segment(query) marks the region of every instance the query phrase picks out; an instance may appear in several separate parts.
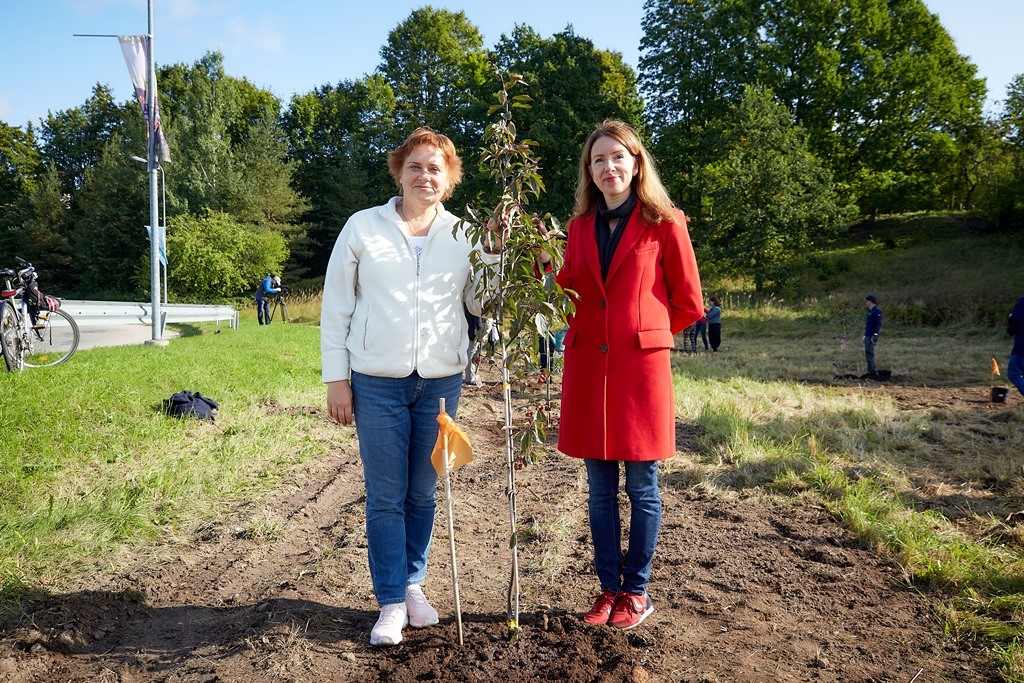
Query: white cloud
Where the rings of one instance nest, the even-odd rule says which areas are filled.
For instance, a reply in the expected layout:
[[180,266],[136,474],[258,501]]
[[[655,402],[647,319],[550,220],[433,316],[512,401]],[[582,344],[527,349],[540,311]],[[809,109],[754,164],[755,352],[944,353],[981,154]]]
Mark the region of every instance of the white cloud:
[[219,4],[213,4],[207,3],[205,8],[196,0],[176,0],[167,4],[161,8],[161,12],[170,23],[180,23],[195,19],[204,15],[216,14],[221,11]]
[[228,41],[237,52],[242,53],[250,51],[254,49],[260,52],[269,52],[275,54],[282,54],[286,40],[283,34],[269,17],[263,17],[254,23],[243,19],[232,19],[227,23]]

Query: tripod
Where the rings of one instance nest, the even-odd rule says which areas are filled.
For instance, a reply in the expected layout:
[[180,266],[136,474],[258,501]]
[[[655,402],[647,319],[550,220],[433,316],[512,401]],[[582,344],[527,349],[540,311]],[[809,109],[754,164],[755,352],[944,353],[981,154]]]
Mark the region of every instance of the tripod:
[[284,322],[291,322],[291,317],[288,310],[286,302],[286,297],[284,293],[278,293],[274,298],[273,303],[270,309],[268,321],[273,321],[278,310],[280,307],[281,315],[281,320]]

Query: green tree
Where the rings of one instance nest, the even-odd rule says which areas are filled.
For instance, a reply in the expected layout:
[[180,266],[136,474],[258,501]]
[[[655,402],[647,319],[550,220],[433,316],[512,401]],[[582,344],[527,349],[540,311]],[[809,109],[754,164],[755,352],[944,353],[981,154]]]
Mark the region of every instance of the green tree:
[[68,235],[70,227],[70,213],[65,197],[61,192],[59,178],[55,165],[51,163],[39,179],[0,219],[0,252],[5,262],[17,255],[31,262],[41,274],[45,293],[66,294],[74,285],[73,260],[71,256]]
[[295,163],[286,160],[287,144],[282,131],[276,120],[263,119],[252,123],[245,137],[232,150],[235,164],[241,171],[236,182],[235,190],[228,203],[229,212],[240,222],[279,227],[289,226],[297,222],[309,204],[291,185]]
[[601,121],[611,118],[625,120],[643,131],[643,106],[637,90],[636,76],[631,67],[624,63],[620,54],[596,49],[590,40],[576,35],[571,26],[545,40],[533,28],[518,24],[510,36],[503,35],[494,49],[494,61],[502,72],[520,74],[527,84],[532,106],[517,110],[515,126],[519,137],[537,142],[536,150],[545,187],[545,210],[557,216],[568,217],[573,207],[580,152],[590,131]]
[[124,125],[132,118],[144,120],[137,104],[129,103],[118,105],[114,101],[112,92],[108,86],[96,84],[90,97],[82,106],[55,113],[49,112],[40,129],[41,150],[44,157],[56,165],[61,181],[62,192],[72,193],[84,183],[86,171],[100,161],[105,146],[115,133],[124,134]]
[[234,197],[239,175],[232,156],[233,133],[237,136],[248,127],[248,122],[239,112],[238,94],[224,71],[222,55],[211,51],[191,65],[177,64],[162,68],[157,76],[161,91],[161,114],[171,152],[170,176],[183,210],[198,215],[208,210],[228,211]]
[[644,97],[647,119],[661,176],[673,199],[681,206],[694,208],[700,204],[689,181],[696,167],[713,159],[716,150],[702,140],[698,132],[726,116],[730,104],[740,101],[743,84],[757,82],[759,70],[757,52],[760,41],[760,4],[749,0],[645,0],[639,71],[640,90]]
[[641,55],[639,66],[641,77],[641,90],[646,99],[648,120],[662,122],[657,129],[678,127],[685,131],[704,126],[725,116],[729,104],[742,98],[742,85],[758,78],[758,58],[761,3],[750,0],[646,0],[642,22]]
[[748,86],[745,96],[712,134],[723,154],[722,158],[701,168],[696,179],[705,201],[703,217],[696,227],[697,243],[712,271],[720,275],[736,275],[752,278],[757,292],[762,292],[768,284],[783,282],[794,259],[843,227],[850,216],[850,208],[842,202],[831,181],[831,173],[810,153],[806,134],[793,120],[787,108],[776,103],[771,93]]
[[956,51],[953,40],[921,0],[766,0],[646,0],[640,72],[660,157],[670,165],[665,174],[672,186],[683,192],[689,169],[706,163],[715,149],[695,133],[722,116],[722,107],[738,102],[745,84],[768,87],[808,133],[810,148],[829,165],[838,181],[852,187],[862,213],[944,207],[951,196],[968,197],[962,173],[949,174],[944,169],[965,159],[960,148],[976,140],[985,88],[973,65]]
[[394,193],[394,183],[387,169],[386,154],[396,143],[394,120],[396,102],[390,85],[379,75],[371,75],[357,81],[345,81],[334,86],[326,85],[304,95],[295,95],[282,117],[282,125],[289,143],[288,158],[294,165],[294,180],[297,190],[311,202],[303,219],[308,226],[310,248],[302,263],[313,276],[323,276],[332,247],[342,227],[352,213],[366,207],[383,203]]
[[837,157],[843,166],[834,165],[839,181],[847,182],[856,177],[870,177],[872,173],[899,171],[897,190],[882,201],[851,182],[862,213],[890,212],[947,207],[949,195],[968,196],[968,189],[944,182],[957,179],[943,176],[946,168],[957,161],[963,146],[971,143],[970,132],[982,123],[981,111],[985,95],[984,81],[976,77],[977,68],[958,52],[951,37],[921,0],[903,0],[881,4],[889,12],[874,12],[880,24],[875,34],[868,34],[859,42],[867,44],[864,57],[846,67],[846,72],[876,74],[874,78],[864,78],[851,90],[857,98],[812,133],[820,140],[827,134],[824,125],[843,132],[834,148],[847,152]]
[[137,142],[130,143],[115,135],[104,148],[98,163],[87,170],[81,187],[76,194],[73,210],[74,224],[70,239],[81,281],[79,291],[84,298],[117,299],[142,297],[149,292],[149,241],[145,227],[149,222],[149,197],[145,169],[131,159],[132,151]]
[[964,210],[990,206],[992,197],[1001,177],[1005,177],[1008,171],[1006,149],[999,137],[999,124],[995,121],[985,120],[969,126],[957,135],[958,145],[946,145],[944,159],[936,159],[936,163],[943,164],[939,176],[940,188],[945,196],[945,207],[951,210]]
[[[408,18],[389,33],[387,42],[380,50],[382,61],[377,70],[391,86],[395,96],[396,109],[395,114],[397,138],[401,140],[418,126],[429,126],[449,136],[463,156],[475,149],[482,134],[486,108],[487,84],[491,76],[488,58],[479,29],[469,21],[465,13],[433,8],[428,5],[413,11]],[[462,204],[478,190],[470,177],[456,191],[451,200],[452,205]]]
[[48,115],[41,128],[41,152],[44,171],[37,187],[19,206],[16,214],[4,223],[4,234],[0,239],[15,243],[19,251],[46,273],[47,282],[68,293],[97,295],[101,292],[120,297],[135,289],[130,280],[135,267],[129,260],[137,253],[135,242],[142,232],[141,242],[145,244],[146,207],[145,176],[130,159],[136,147],[145,150],[145,122],[137,103],[115,104],[109,87],[97,85],[84,105]]
[[997,181],[991,202],[991,211],[1003,227],[1024,225],[1024,74],[1017,74],[1007,87],[1007,91],[999,121],[1005,155],[1007,170]]
[[263,227],[243,224],[235,221],[233,217],[225,213],[209,212],[203,216],[183,214],[168,220],[168,252],[175,255],[170,264],[168,276],[169,290],[182,293],[179,300],[190,302],[206,302],[223,300],[249,294],[261,277],[267,273],[279,273],[289,256],[284,236],[278,232]]
[[[309,205],[292,183],[297,164],[288,159],[288,138],[279,121],[281,103],[271,92],[257,88],[245,79],[238,79],[225,74],[221,53],[211,52],[191,65],[177,64],[160,70],[161,104],[173,161],[167,165],[166,177],[178,210],[200,216],[210,212],[229,214],[238,224],[255,225],[280,233],[292,252],[301,253],[309,250],[302,218]],[[306,270],[304,265],[296,262],[284,270],[294,282]]]
[[0,221],[6,210],[31,191],[41,166],[41,158],[35,143],[34,132],[30,124],[27,130],[10,126],[0,120]]

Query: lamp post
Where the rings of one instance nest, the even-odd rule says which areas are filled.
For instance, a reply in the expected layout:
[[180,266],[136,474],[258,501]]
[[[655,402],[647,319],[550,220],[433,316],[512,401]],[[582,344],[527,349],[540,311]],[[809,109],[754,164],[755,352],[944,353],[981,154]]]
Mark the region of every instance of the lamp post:
[[[168,343],[163,338],[163,331],[160,294],[158,230],[159,214],[157,169],[164,173],[158,159],[159,148],[157,131],[156,100],[156,73],[153,41],[154,29],[153,0],[147,0],[148,18],[148,32],[146,36],[146,64],[145,87],[146,100],[144,108],[147,120],[148,135],[147,156],[145,160],[140,157],[131,158],[147,163],[150,213],[151,302],[152,338],[146,343],[164,346]],[[142,88],[141,69],[135,68],[134,57],[125,52],[136,93]],[[102,35],[94,34],[74,34],[75,36],[94,37],[115,37],[122,41],[122,50],[125,50],[123,39],[131,39],[137,36]]]
[[147,166],[149,173],[149,191],[151,236],[150,243],[151,273],[151,302],[152,338],[149,343],[156,345],[167,345],[167,341],[163,339],[163,330],[161,310],[159,268],[159,254],[157,233],[157,225],[159,221],[157,191],[157,169],[161,168],[158,159],[158,151],[156,109],[156,77],[154,47],[154,25],[153,0],[147,0],[148,9],[147,92],[148,137]]
[[[158,250],[160,245],[165,245],[167,224],[166,215],[166,179],[163,167],[159,165],[160,177],[161,199],[161,219],[162,223],[157,232],[151,233],[151,238],[157,240]],[[168,303],[167,269],[167,264],[164,264],[163,273],[164,287],[164,304]],[[148,161],[140,156],[132,155],[130,159],[148,165]],[[151,231],[155,229],[150,225]]]

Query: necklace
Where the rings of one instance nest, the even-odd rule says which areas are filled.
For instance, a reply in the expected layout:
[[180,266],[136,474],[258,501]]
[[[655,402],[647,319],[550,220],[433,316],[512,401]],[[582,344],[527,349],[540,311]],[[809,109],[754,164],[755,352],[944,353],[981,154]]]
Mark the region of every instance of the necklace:
[[439,214],[439,208],[435,205],[435,211],[434,215],[425,226],[418,228],[414,228],[413,223],[407,219],[404,213],[404,201],[400,201],[397,206],[398,212],[403,221],[406,223],[409,229],[410,236],[417,237],[423,236],[428,233],[431,226]]

